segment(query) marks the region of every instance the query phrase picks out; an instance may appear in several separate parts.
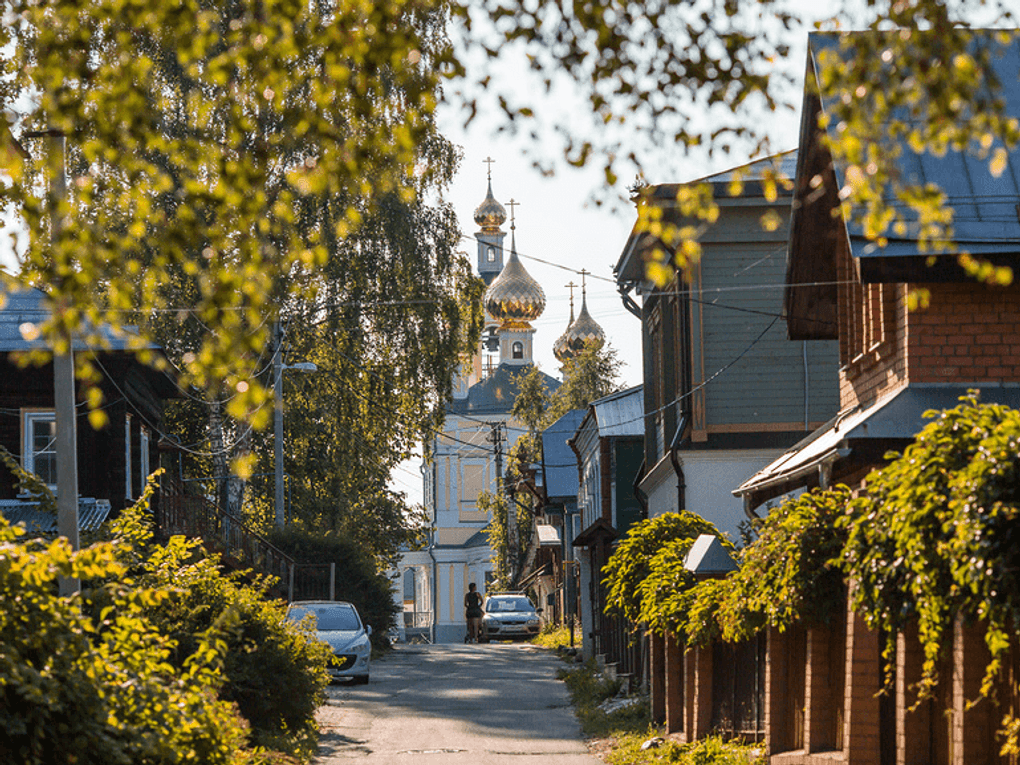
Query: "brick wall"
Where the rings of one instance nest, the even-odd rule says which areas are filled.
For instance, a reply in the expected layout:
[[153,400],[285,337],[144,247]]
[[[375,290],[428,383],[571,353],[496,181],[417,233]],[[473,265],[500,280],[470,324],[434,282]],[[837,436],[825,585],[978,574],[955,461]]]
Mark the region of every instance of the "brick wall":
[[[841,365],[839,379],[841,408],[860,404],[866,406],[882,395],[909,382],[993,382],[1020,381],[1020,285],[997,287],[972,282],[914,285],[898,284],[881,287],[886,308],[882,323],[885,340],[868,349],[852,347],[843,330],[848,324],[858,320],[864,305],[867,286],[856,283],[856,274],[847,257],[840,270],[841,278],[852,282],[840,289]],[[930,307],[909,311],[907,304],[908,294],[915,288],[926,288],[930,294]]]
[[1020,381],[1020,284],[1004,288],[971,283],[926,285],[932,295],[930,308],[910,313],[907,331],[907,350],[909,378],[912,382]]

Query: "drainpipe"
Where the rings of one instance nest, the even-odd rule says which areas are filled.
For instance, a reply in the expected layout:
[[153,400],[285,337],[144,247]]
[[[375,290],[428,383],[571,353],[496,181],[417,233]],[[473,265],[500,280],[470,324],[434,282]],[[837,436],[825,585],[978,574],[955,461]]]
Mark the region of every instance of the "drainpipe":
[[[437,581],[437,562],[434,554],[435,538],[436,533],[435,526],[429,533],[429,537],[427,550],[431,561],[431,594],[430,594],[432,617],[430,627],[430,641],[433,646],[436,642],[436,624],[438,616],[437,601],[438,592]],[[423,499],[425,496],[425,478],[428,467],[424,460],[420,470],[423,477]],[[432,508],[435,510],[435,494],[433,494]],[[436,491],[435,484],[435,480],[433,480],[433,492]]]
[[804,430],[807,431],[810,429],[809,424],[809,387],[810,383],[808,357],[807,341],[802,341],[803,365],[804,387]]
[[678,453],[680,447],[686,439],[682,438],[686,429],[688,418],[686,413],[683,413],[669,448],[670,460],[677,477],[678,512],[684,510],[686,503],[686,487],[685,476],[681,462]]
[[635,495],[642,509],[642,519],[648,519],[648,499],[647,494],[642,491],[639,485],[643,479],[645,472],[647,461],[644,458],[636,474],[632,487]]

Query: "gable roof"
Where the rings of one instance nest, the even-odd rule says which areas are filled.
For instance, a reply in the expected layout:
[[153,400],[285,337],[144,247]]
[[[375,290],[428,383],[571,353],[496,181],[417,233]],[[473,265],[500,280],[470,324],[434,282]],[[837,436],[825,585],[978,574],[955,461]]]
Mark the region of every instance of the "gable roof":
[[600,437],[644,437],[644,410],[643,385],[638,385],[592,402],[591,409],[594,411]]
[[[682,218],[677,209],[677,194],[684,187],[707,183],[713,186],[713,197],[716,203],[722,207],[731,206],[746,206],[751,199],[766,203],[762,182],[768,170],[778,170],[784,177],[793,178],[797,165],[797,149],[758,159],[730,169],[704,177],[680,183],[669,183],[652,185],[643,190],[648,202],[664,210],[666,220],[677,224]],[[659,243],[658,238],[645,231],[640,223],[635,223],[622,253],[614,269],[617,281],[622,284],[637,284],[645,281],[643,252]],[[742,182],[741,193],[731,196],[729,186],[739,175]],[[790,192],[780,188],[778,192],[780,198],[789,196]]]
[[[532,365],[512,365],[503,363],[493,373],[470,388],[467,397],[454,400],[448,404],[447,411],[454,414],[508,414],[513,407],[519,392],[520,381],[530,370]],[[548,393],[555,391],[561,384],[558,380],[540,371]]]
[[[953,256],[937,258],[933,266],[919,249],[917,225],[908,225],[905,235],[887,231],[887,244],[880,246],[867,238],[859,222],[832,215],[840,206],[838,191],[846,182],[848,167],[841,161],[834,162],[819,129],[819,116],[831,112],[835,100],[854,100],[858,82],[844,81],[838,90],[819,97],[820,56],[830,50],[848,59],[854,48],[841,45],[843,40],[853,41],[854,36],[888,33],[860,32],[842,36],[836,33],[812,33],[809,38],[795,194],[790,230],[786,301],[787,322],[790,339],[835,339],[838,335],[836,254],[850,251],[863,282],[956,281],[966,278]],[[987,160],[949,149],[943,156],[912,150],[903,139],[896,169],[907,184],[937,184],[954,210],[954,238],[961,249],[996,262],[1015,264],[1020,255],[1020,221],[1016,207],[1020,199],[1020,148],[1012,149],[1000,177],[992,176]],[[969,30],[975,46],[990,51],[990,70],[984,72],[985,83],[996,79],[1006,114],[1020,119],[1020,32],[1000,30]],[[830,138],[835,138],[840,126],[832,118],[824,124]],[[902,69],[894,70],[890,61],[889,78],[906,76]],[[884,194],[886,202],[894,202],[891,187]],[[1004,45],[996,38],[1006,33],[1011,41]],[[816,178],[823,178],[819,189]]]
[[[27,339],[21,328],[26,324],[39,324],[49,319],[51,312],[46,293],[36,288],[0,283],[0,293],[5,301],[0,311],[0,352],[27,351],[47,347],[42,337]],[[132,351],[138,348],[140,339],[136,326],[126,325],[116,329],[104,324],[97,333],[101,339],[100,343],[88,344],[76,338],[74,345],[74,350],[87,350]],[[161,346],[145,341],[141,347],[157,351]]]
[[[942,156],[913,150],[903,138],[900,142],[901,154],[897,160],[897,167],[904,183],[912,185],[935,184],[945,193],[948,205],[954,209],[955,241],[973,254],[998,254],[1005,251],[1020,255],[1020,218],[1015,207],[1020,199],[1020,147],[1007,154],[1007,166],[997,178],[990,172],[988,158],[982,159],[970,153],[949,150]],[[1010,42],[1004,45],[997,39],[1005,30],[972,30],[973,46],[990,52],[990,70],[983,73],[984,83],[998,82],[997,94],[1005,104],[1005,115],[1020,119],[1020,32],[1009,32]],[[860,224],[852,220],[847,223],[852,255],[856,258],[919,256],[916,227],[910,227],[906,236],[888,235],[888,244],[882,247],[868,240]],[[823,51],[832,51],[843,57],[852,56],[853,48],[843,47],[840,33],[815,33],[809,35],[809,73],[817,82],[820,70],[819,58]],[[822,113],[830,112],[835,101],[848,97],[859,83],[845,81],[838,91],[820,95],[819,104]],[[840,160],[834,163],[837,189],[845,185],[847,168]],[[825,129],[830,140],[836,140],[839,127],[834,120],[829,120]],[[900,206],[887,189],[885,202]],[[801,140],[818,140],[813,130]],[[803,186],[798,183],[798,197],[803,194]],[[890,63],[890,77],[895,75]]]
[[575,409],[567,412],[542,432],[543,460],[543,468],[545,475],[545,489],[549,501],[562,500],[576,500],[579,488],[577,457],[568,442],[573,436],[585,415],[587,410],[583,409]]

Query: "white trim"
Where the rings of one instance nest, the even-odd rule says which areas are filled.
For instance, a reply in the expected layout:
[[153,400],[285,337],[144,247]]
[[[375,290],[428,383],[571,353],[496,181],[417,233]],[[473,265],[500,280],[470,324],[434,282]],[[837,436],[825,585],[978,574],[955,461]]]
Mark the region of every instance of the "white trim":
[[150,455],[150,433],[147,427],[140,426],[139,446],[140,450],[140,482],[141,480],[140,490],[144,488],[144,485],[148,478],[151,472]]
[[[32,473],[36,473],[36,455],[41,454],[51,454],[52,483],[47,482],[47,486],[55,493],[57,488],[56,477],[55,411],[51,409],[22,409],[22,465],[25,470]],[[52,436],[43,449],[34,449],[34,443],[36,436],[36,424],[50,424]],[[39,476],[45,481],[48,476]]]
[[125,430],[125,497],[128,499],[134,499],[133,484],[132,457],[132,437],[131,433],[132,415],[127,413],[124,420]]

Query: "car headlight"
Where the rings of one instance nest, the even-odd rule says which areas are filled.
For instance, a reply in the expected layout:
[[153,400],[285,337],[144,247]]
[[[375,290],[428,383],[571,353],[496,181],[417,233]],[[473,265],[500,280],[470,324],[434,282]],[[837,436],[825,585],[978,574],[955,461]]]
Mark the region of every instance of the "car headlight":
[[538,625],[539,623],[539,619],[537,618],[529,618],[527,624],[530,625]]
[[371,649],[370,644],[367,640],[362,642],[356,643],[352,648],[353,652],[359,656],[363,656],[369,654]]

